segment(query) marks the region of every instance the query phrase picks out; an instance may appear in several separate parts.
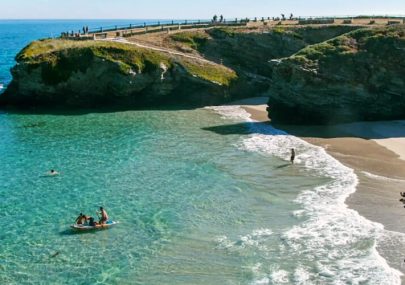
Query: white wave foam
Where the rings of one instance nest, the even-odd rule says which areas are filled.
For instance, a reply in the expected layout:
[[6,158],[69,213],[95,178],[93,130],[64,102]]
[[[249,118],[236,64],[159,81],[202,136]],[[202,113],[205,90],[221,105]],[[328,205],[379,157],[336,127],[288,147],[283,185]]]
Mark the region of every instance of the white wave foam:
[[203,109],[206,109],[211,110],[219,114],[222,118],[227,119],[238,119],[248,121],[252,121],[250,118],[251,115],[242,108],[238,106],[210,106]]
[[276,270],[271,273],[271,280],[273,283],[274,284],[279,284],[288,283],[289,281],[288,275],[289,275],[287,271],[283,270]]
[[299,267],[295,270],[293,278],[295,284],[299,285],[308,284],[310,279],[310,273],[305,269],[301,267]]
[[227,249],[233,251],[237,251],[243,249],[247,247],[256,247],[262,250],[267,250],[266,246],[262,244],[266,239],[268,237],[274,233],[269,229],[258,229],[253,231],[249,234],[241,236],[235,241],[229,240],[227,236],[221,236],[216,238],[217,244],[218,242],[217,248],[222,249]]
[[[357,284],[364,282],[368,284],[400,284],[400,277],[402,273],[390,267],[376,250],[376,242],[385,232],[382,225],[370,221],[359,215],[356,211],[349,209],[345,203],[346,198],[356,190],[358,180],[353,170],[343,165],[338,161],[326,153],[324,149],[310,144],[298,138],[264,124],[253,124],[252,129],[252,135],[242,141],[240,147],[245,150],[257,152],[278,157],[284,160],[289,160],[290,149],[294,148],[297,154],[296,158],[297,164],[302,165],[324,177],[331,178],[329,183],[300,193],[296,200],[304,210],[298,214],[308,218],[305,222],[286,231],[281,237],[285,244],[280,245],[280,249],[287,258],[295,258],[299,260],[311,260],[316,261],[317,267],[312,272],[295,269],[294,280],[307,280],[301,282],[321,282],[336,284],[350,283]],[[238,106],[227,106],[210,108],[225,117],[251,122],[250,115]],[[256,274],[255,284],[267,284],[273,280],[273,275],[268,275]],[[288,279],[288,271],[282,270],[274,275],[281,280]]]
[[363,174],[368,177],[373,179],[387,181],[402,183],[405,183],[405,180],[392,178],[387,177],[383,176],[381,176],[364,171],[362,171]]

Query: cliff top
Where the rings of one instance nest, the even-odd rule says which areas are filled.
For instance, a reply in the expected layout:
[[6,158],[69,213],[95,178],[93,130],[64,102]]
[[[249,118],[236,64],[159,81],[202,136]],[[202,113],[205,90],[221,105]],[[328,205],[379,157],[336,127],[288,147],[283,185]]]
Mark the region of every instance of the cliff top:
[[145,47],[141,47],[125,43],[109,41],[80,41],[57,39],[48,39],[33,42],[26,47],[17,55],[16,60],[28,64],[32,64],[51,63],[60,60],[63,55],[69,52],[71,54],[81,54],[81,56],[96,57],[119,64],[121,69],[125,74],[132,70],[141,73],[147,68],[161,68],[163,64],[167,69],[173,65],[180,65],[192,75],[221,85],[228,85],[237,77],[234,71],[222,65],[211,62],[194,57],[182,56],[180,53],[172,54],[168,52],[163,52]]

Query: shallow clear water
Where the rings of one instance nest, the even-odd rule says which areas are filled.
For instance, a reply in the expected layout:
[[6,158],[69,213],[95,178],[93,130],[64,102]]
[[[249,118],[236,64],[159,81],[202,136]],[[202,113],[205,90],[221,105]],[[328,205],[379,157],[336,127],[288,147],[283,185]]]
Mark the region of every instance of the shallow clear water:
[[[286,163],[270,157],[263,157],[242,151],[233,145],[240,135],[221,135],[202,129],[221,124],[221,119],[205,110],[192,111],[144,111],[71,116],[31,115],[0,115],[0,155],[2,162],[0,175],[2,216],[0,224],[3,229],[1,236],[2,279],[7,282],[36,281],[79,283],[101,281],[105,278],[112,282],[131,282],[145,279],[145,284],[160,283],[169,276],[174,276],[173,284],[190,282],[190,277],[197,282],[200,274],[202,283],[218,284],[221,274],[224,279],[247,280],[244,266],[248,266],[254,252],[247,252],[246,259],[240,256],[224,254],[217,246],[217,237],[223,235],[236,237],[270,225],[273,232],[297,223],[290,211],[297,207],[291,202],[299,191],[317,182],[316,178],[306,181],[295,168],[276,168]],[[68,227],[80,211],[93,216],[98,205],[104,205],[112,218],[122,223],[109,231],[86,234],[72,234]],[[57,177],[47,177],[42,175],[52,167],[62,173]],[[58,256],[51,258],[58,251]]]
[[[348,213],[332,202],[342,194],[325,192],[324,203],[329,203],[337,214],[320,223],[319,210],[306,203],[322,191],[317,188],[339,181],[304,163],[305,155],[313,151],[312,147],[295,142],[295,138],[275,133],[273,137],[264,132],[274,132],[272,128],[247,123],[240,117],[224,119],[210,109],[187,111],[137,111],[76,115],[46,115],[0,114],[0,206],[1,210],[0,227],[0,284],[92,284],[96,283],[113,284],[263,284],[323,282],[332,284],[341,281],[364,279],[374,285],[384,278],[395,281],[397,276],[383,261],[377,259],[374,249],[376,226],[358,224],[356,213]],[[74,233],[68,228],[80,211],[95,216],[95,211],[100,204],[106,208],[111,218],[122,222],[113,229],[90,233]],[[301,151],[295,166],[288,165],[288,152],[291,142]],[[43,176],[50,169],[57,169],[61,174],[55,177]],[[277,149],[278,153],[252,148],[252,145]],[[353,259],[357,259],[357,267],[354,272],[350,272]],[[264,138],[277,140],[263,144],[257,141]],[[352,219],[347,232],[343,226],[348,218]],[[330,240],[331,233],[337,239],[337,243]],[[367,273],[372,269],[377,276]]]

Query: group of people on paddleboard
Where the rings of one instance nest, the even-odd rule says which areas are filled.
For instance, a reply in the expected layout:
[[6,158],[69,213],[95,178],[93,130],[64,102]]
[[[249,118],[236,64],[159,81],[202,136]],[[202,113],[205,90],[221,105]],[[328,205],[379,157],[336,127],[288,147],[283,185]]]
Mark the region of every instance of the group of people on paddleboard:
[[81,212],[75,221],[76,224],[81,225],[85,225],[93,227],[100,225],[106,224],[109,219],[108,215],[106,211],[103,207],[101,207],[99,208],[100,212],[96,212],[99,217],[99,222],[96,222],[94,218],[95,217],[88,216],[82,213]]

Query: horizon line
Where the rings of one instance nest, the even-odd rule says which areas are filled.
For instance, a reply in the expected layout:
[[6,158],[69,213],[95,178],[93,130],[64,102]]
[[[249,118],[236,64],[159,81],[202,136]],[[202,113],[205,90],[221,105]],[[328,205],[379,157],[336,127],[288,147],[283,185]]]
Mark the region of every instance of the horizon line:
[[[202,18],[0,18],[0,21],[15,20],[198,20],[209,19],[212,17],[208,18],[200,17]],[[311,15],[295,16],[295,18],[299,17],[303,18],[318,17],[333,17],[337,18],[354,17],[405,17],[405,14],[358,14],[354,15]],[[243,19],[247,18],[251,19],[256,17],[226,17],[224,18],[233,19],[237,18],[239,19]],[[266,18],[278,17],[282,14],[275,16],[257,16],[258,20],[263,17]],[[217,15],[221,15],[218,12]]]

